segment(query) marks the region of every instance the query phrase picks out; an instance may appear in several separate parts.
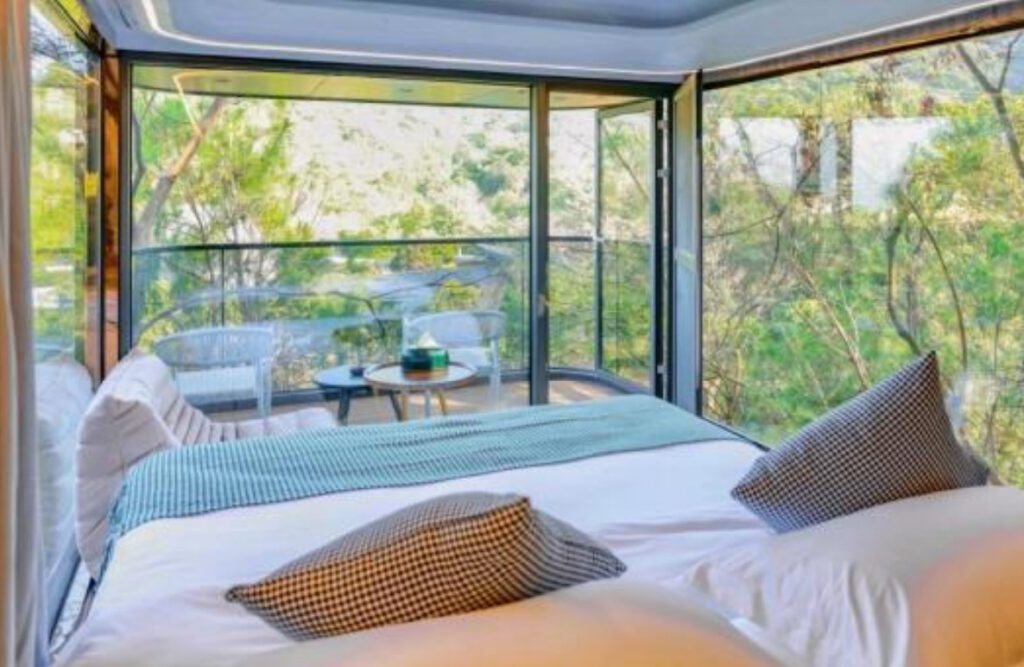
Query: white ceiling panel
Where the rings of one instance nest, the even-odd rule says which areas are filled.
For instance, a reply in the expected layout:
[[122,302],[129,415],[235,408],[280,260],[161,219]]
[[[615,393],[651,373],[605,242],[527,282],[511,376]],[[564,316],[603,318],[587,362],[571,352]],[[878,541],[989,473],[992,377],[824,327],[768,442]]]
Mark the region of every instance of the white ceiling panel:
[[[375,0],[374,4],[384,6],[392,5],[485,15],[637,28],[668,28],[681,26],[751,1],[746,0],[491,0]],[[283,3],[297,5],[330,6],[339,4],[334,0],[277,0]]]
[[676,81],[687,71],[727,66],[939,16],[966,8],[996,3],[964,0],[335,0],[88,0],[101,29],[117,49],[196,54],[244,56],[296,60],[656,81]]

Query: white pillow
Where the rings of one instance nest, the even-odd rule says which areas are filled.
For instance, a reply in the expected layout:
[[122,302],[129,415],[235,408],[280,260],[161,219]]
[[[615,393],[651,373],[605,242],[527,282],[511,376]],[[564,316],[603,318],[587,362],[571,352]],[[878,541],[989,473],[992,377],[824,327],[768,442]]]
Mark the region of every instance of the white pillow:
[[79,425],[92,397],[92,380],[86,368],[70,357],[62,355],[37,364],[35,368],[37,421],[36,441],[40,464],[40,505],[45,561],[49,573],[74,542],[74,529],[75,459]]
[[120,362],[101,385],[82,422],[77,455],[77,510],[76,533],[80,554],[90,573],[96,578],[102,563],[108,531],[108,515],[127,471],[132,465],[146,456],[162,449],[180,447],[182,443],[161,417],[177,396],[169,369],[156,357],[133,352]]
[[676,592],[624,579],[587,583],[537,597],[476,612],[380,628],[346,635],[298,643],[288,648],[246,658],[240,663],[250,667],[334,667],[341,664],[347,667],[499,667],[620,667],[632,665],[651,667],[743,667],[781,664],[710,610]]
[[1024,492],[1010,487],[975,487],[931,494],[881,505],[785,535],[767,537],[716,553],[694,566],[685,577],[694,588],[754,624],[814,665],[884,666],[925,665],[930,667],[1017,664],[1024,659]]

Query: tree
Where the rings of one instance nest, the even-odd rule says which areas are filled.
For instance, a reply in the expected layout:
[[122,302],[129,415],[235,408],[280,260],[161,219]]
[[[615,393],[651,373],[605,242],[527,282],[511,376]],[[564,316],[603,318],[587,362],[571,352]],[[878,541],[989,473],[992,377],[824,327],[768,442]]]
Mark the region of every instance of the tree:
[[[314,164],[299,172],[292,168],[287,150],[292,129],[287,103],[269,101],[240,104],[221,98],[199,101],[196,112],[186,107],[196,100],[152,92],[136,96],[137,150],[146,166],[136,173],[134,246],[143,249],[150,243],[201,247],[168,254],[135,254],[136,334],[145,342],[183,327],[308,319],[330,307],[327,299],[308,289],[327,259],[327,251],[313,246],[275,249],[232,247],[240,244],[273,241],[289,243],[313,240],[317,220],[331,206],[325,174]],[[275,369],[276,381],[287,384],[306,371],[304,365],[279,364]],[[292,345],[288,330],[277,337],[281,346]],[[224,249],[204,249],[224,243]]]
[[1014,55],[1021,34],[1012,33],[743,85],[710,93],[705,112],[705,391],[707,412],[772,442],[887,375],[912,356],[938,349],[959,437],[976,448],[1009,479],[1024,484],[1024,435],[1019,426],[1024,410],[1024,278],[1020,251],[1024,230],[1019,217],[1024,194],[1018,138],[1024,107]]

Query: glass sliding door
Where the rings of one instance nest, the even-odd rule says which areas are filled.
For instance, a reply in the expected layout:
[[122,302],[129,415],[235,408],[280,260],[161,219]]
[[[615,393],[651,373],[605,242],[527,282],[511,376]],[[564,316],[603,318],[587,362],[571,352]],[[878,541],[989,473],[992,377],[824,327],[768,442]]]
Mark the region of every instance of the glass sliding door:
[[654,263],[658,225],[657,146],[659,139],[655,100],[627,96],[556,91],[552,94],[550,126],[550,238],[548,242],[548,279],[550,288],[549,371],[551,403],[592,399],[627,391],[653,391],[654,349],[654,305],[662,290],[654,282]]
[[654,163],[656,133],[655,102],[648,101],[602,110],[598,115],[598,186],[596,226],[596,281],[598,342],[597,369],[649,391],[653,388],[654,286],[656,167]]
[[33,300],[36,361],[42,364],[61,356],[73,358],[94,370],[98,351],[96,324],[98,317],[95,296],[87,293],[94,278],[99,220],[98,166],[99,162],[98,83],[99,58],[82,40],[59,7],[50,2],[39,1],[32,3],[32,107],[31,182],[30,203],[33,256]]

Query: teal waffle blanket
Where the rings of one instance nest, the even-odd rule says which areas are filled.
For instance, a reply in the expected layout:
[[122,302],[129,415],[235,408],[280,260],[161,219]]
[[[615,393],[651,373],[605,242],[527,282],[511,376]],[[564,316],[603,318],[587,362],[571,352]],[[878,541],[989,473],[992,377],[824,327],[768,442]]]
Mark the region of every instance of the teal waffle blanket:
[[502,412],[391,424],[326,429],[243,441],[190,446],[149,456],[129,471],[111,516],[110,543],[134,528],[154,520],[189,516],[238,507],[274,503],[355,490],[422,484],[519,468],[567,462],[591,457],[711,439],[736,439],[735,435],[660,400],[642,396],[630,396],[573,405],[536,407]]

